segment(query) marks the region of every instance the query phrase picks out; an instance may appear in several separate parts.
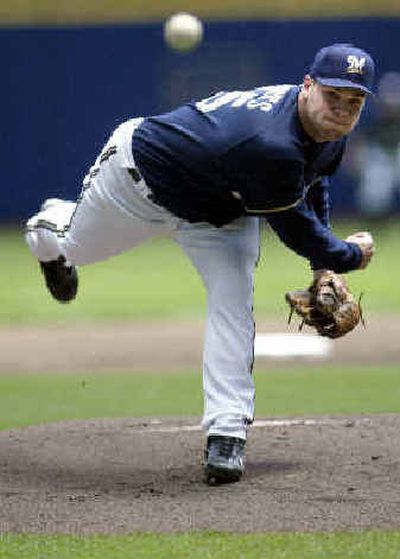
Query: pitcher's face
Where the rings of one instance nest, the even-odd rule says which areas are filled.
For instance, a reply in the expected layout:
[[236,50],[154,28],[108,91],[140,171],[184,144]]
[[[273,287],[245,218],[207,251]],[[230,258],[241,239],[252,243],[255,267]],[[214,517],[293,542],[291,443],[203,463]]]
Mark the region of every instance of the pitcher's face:
[[305,130],[316,142],[335,141],[348,134],[353,130],[358,121],[365,102],[366,94],[360,90],[349,88],[340,88],[321,85],[307,75],[304,80],[303,89],[299,96],[299,115]]

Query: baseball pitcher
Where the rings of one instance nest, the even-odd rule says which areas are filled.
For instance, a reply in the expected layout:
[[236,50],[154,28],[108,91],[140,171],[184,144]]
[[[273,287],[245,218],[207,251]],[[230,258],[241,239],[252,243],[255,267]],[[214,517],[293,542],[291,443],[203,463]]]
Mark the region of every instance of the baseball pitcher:
[[[77,267],[108,258],[130,248],[137,243],[138,224],[150,224],[171,234],[200,274],[207,292],[207,309],[203,369],[205,407],[203,425],[207,438],[204,466],[205,478],[210,483],[234,482],[240,479],[244,470],[246,436],[254,416],[253,352],[255,329],[253,317],[253,275],[259,253],[259,224],[266,219],[284,244],[309,261],[316,280],[329,271],[329,282],[339,274],[366,267],[375,251],[372,238],[368,232],[355,233],[346,240],[336,238],[329,226],[329,178],[339,166],[346,145],[346,137],[356,125],[374,81],[374,62],[368,53],[350,44],[334,44],[320,50],[300,85],[280,85],[260,87],[246,91],[223,91],[204,99],[188,103],[166,114],[128,120],[115,130],[85,178],[81,194],[76,203],[55,199],[46,200],[38,213],[27,222],[26,239],[32,253],[38,259],[47,287],[55,299],[65,303],[76,298],[78,285]],[[335,331],[335,338],[350,330],[351,324],[338,331],[332,324],[332,305],[323,307],[322,302],[333,298],[324,296],[317,296],[316,282],[305,299],[308,307],[306,318],[324,336]],[[293,297],[287,301],[304,317],[306,312]],[[342,305],[349,299],[337,297],[337,305],[345,315]],[[320,312],[331,316],[321,327]],[[309,312],[310,305],[319,307]]]

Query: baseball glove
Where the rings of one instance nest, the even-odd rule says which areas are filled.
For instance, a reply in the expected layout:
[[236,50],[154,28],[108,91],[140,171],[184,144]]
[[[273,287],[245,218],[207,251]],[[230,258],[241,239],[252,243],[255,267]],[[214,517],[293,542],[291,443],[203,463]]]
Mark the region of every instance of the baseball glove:
[[319,335],[331,338],[340,338],[355,328],[360,322],[364,325],[360,303],[361,297],[356,301],[343,277],[331,271],[327,270],[319,273],[308,289],[293,291],[286,293],[285,298],[291,309],[289,319],[289,324],[294,311],[302,318],[299,330],[306,324],[314,328]]

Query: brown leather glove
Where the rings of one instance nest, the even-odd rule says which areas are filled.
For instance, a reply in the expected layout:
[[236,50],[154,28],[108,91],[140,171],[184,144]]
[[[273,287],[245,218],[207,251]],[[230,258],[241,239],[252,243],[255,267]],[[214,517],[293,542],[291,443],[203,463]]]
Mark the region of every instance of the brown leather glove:
[[355,328],[361,320],[363,323],[360,302],[356,301],[349,289],[346,282],[342,276],[327,269],[315,275],[315,279],[308,289],[293,291],[286,293],[285,298],[291,309],[289,323],[294,311],[302,318],[300,329],[306,324],[314,328],[319,335],[331,338],[340,338]]

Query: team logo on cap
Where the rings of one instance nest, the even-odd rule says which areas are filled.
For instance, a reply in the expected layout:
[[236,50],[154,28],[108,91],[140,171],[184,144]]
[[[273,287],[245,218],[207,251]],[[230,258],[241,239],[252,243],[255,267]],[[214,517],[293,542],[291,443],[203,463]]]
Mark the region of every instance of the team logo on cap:
[[348,66],[346,72],[348,73],[359,74],[363,74],[365,65],[366,59],[365,57],[358,57],[354,55],[348,55],[347,60]]

